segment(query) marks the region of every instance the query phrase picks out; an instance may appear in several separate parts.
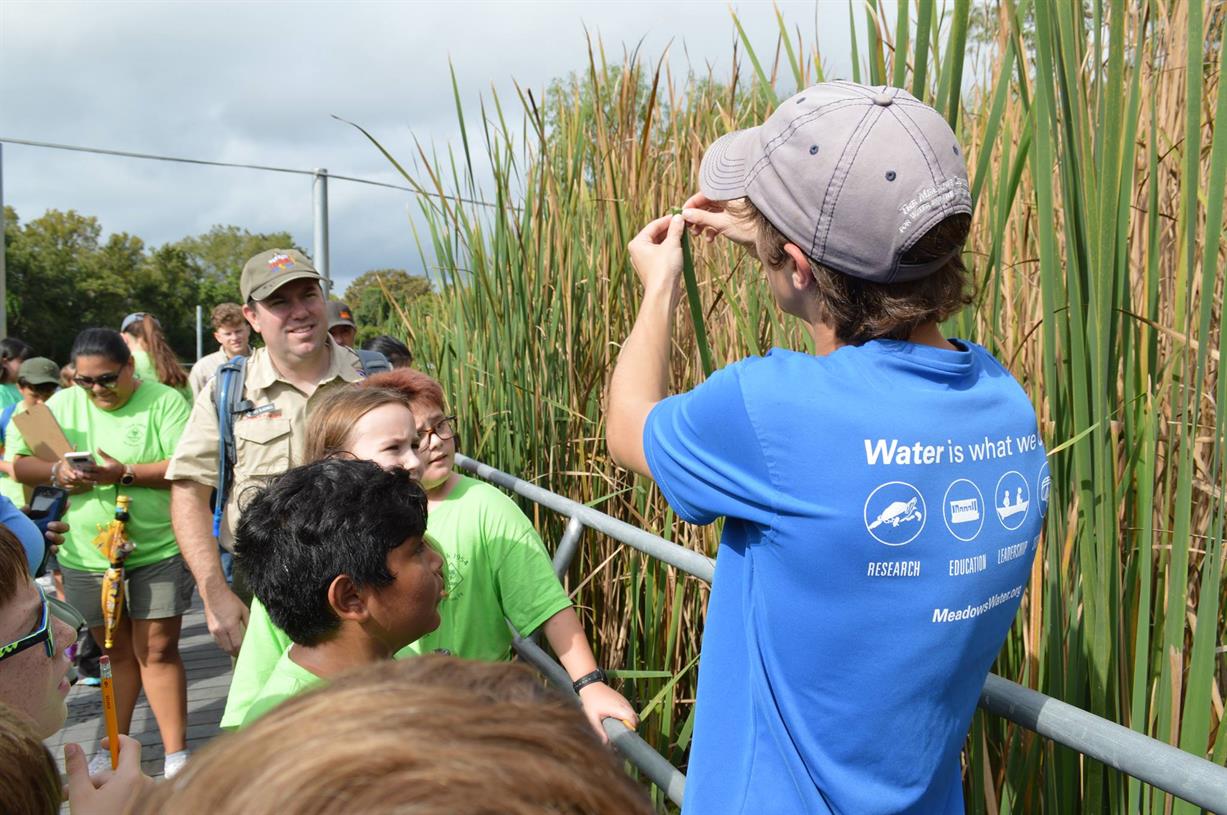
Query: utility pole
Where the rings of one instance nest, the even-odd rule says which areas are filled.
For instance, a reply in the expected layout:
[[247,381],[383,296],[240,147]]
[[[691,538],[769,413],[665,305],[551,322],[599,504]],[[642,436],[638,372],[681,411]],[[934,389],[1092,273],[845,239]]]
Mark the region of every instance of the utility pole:
[[326,298],[331,294],[331,280],[329,259],[327,169],[316,168],[313,184],[314,218],[314,231],[313,260],[317,270],[324,279],[324,293]]
[[0,337],[7,337],[8,333],[7,324],[7,284],[5,258],[6,254],[5,229],[5,221],[3,197],[3,145],[0,143]]

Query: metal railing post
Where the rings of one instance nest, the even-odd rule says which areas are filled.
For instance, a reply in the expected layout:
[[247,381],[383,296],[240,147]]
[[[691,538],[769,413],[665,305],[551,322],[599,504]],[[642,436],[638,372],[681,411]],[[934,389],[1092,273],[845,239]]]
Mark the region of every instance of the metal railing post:
[[1199,757],[1068,704],[990,673],[983,688],[979,704],[986,711],[1005,718],[1157,788],[1216,813],[1227,813],[1227,769]]
[[714,574],[714,560],[699,553],[669,542],[644,530],[508,474],[461,454],[456,455],[456,465],[465,471],[478,476],[559,513],[577,518],[587,527],[607,535],[642,552],[680,569],[684,572],[710,583]]
[[3,190],[3,145],[0,143],[0,338],[7,337],[8,333],[7,324],[7,288],[6,261],[5,220]]
[[574,557],[578,550],[579,543],[585,526],[578,518],[571,516],[561,538],[553,559],[553,566],[555,573],[560,579],[567,572]]
[[[677,805],[682,805],[686,777],[648,744],[633,730],[617,719],[607,718],[601,723],[614,747]],[[519,656],[546,676],[553,684],[578,701],[578,696],[574,693],[568,674],[541,647],[528,640],[517,637],[513,643],[513,647]]]

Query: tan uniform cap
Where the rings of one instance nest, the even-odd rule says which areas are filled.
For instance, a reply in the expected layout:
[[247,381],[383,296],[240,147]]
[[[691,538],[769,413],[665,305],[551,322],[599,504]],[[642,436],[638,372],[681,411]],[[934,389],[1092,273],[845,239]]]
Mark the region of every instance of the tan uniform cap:
[[323,279],[306,256],[294,249],[270,249],[249,259],[242,270],[240,285],[243,302],[265,299],[281,286],[293,280],[308,278],[322,281]]

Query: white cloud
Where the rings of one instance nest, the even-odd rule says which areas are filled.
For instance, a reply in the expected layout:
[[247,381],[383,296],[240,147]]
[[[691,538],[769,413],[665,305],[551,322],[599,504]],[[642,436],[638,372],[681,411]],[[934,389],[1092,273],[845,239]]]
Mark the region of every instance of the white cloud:
[[[448,144],[460,145],[448,63],[453,64],[470,128],[477,125],[479,97],[497,91],[508,109],[516,106],[513,79],[534,90],[588,64],[585,30],[600,36],[611,61],[640,44],[641,54],[654,61],[671,41],[670,63],[677,78],[687,66],[728,77],[736,32],[723,2],[419,2],[5,2],[0,3],[0,136],[307,169],[316,167],[398,183],[399,177],[359,133],[331,118],[332,113],[364,125],[404,161],[412,159],[412,135],[444,152]],[[156,245],[227,222],[258,231],[288,229],[303,247],[312,245],[311,179],[242,170],[185,166],[4,145],[4,200],[27,220],[52,207],[97,215],[107,231],[128,231]],[[391,266],[418,269],[421,265],[408,224],[410,195],[334,181],[330,187],[331,262],[340,286],[365,269]],[[825,56],[838,65],[847,65],[847,5],[842,3],[780,2],[789,30],[799,27],[810,45],[819,19]],[[777,31],[773,6],[767,2],[737,3],[743,23],[761,55],[774,54]]]

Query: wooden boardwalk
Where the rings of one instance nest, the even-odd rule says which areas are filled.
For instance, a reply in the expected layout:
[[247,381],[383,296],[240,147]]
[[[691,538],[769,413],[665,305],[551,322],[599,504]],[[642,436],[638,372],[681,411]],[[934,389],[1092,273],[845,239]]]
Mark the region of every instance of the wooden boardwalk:
[[[218,724],[222,715],[231,677],[231,659],[215,645],[207,630],[200,600],[196,597],[191,609],[184,617],[180,647],[186,670],[188,685],[188,718],[187,741],[188,749],[195,752],[220,732]],[[91,757],[105,733],[100,689],[77,683],[68,695],[68,717],[65,727],[46,742],[63,771],[63,743],[78,742]],[[163,766],[163,748],[156,721],[143,694],[138,698],[130,734],[142,743],[142,765],[146,775],[161,778]]]

